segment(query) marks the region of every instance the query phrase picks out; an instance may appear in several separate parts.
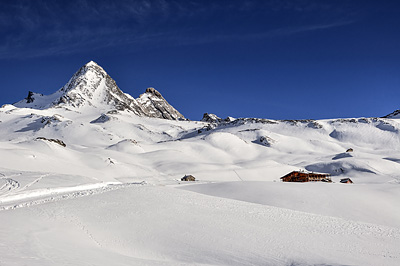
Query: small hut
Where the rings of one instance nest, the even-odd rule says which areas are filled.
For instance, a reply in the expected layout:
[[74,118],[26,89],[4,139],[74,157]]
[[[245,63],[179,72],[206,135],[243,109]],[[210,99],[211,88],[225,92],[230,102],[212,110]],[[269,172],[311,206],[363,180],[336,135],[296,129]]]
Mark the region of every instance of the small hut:
[[349,178],[344,178],[340,180],[340,183],[348,183],[349,184],[354,182]]
[[180,179],[182,180],[180,181],[195,181],[195,177],[192,175],[186,175]]
[[283,182],[315,182],[319,181],[326,182],[332,182],[329,174],[315,173],[310,173],[302,171],[293,171],[280,178]]

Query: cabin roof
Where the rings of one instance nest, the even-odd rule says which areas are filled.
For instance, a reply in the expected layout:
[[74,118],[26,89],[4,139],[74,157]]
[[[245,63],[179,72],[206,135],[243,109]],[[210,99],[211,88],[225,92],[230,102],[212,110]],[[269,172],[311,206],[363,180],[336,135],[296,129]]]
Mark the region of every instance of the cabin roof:
[[331,175],[330,174],[324,173],[316,173],[312,172],[298,171],[293,171],[287,174],[280,178],[282,179],[296,173],[297,174],[301,174],[309,176],[310,175],[314,175],[323,177],[327,177]]

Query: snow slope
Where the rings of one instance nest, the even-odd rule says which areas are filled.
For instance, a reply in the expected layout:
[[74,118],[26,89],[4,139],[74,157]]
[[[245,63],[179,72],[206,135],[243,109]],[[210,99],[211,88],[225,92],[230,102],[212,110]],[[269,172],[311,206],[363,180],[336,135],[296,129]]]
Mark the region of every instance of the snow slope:
[[[102,68],[93,62],[89,62],[77,72],[63,88],[48,97],[30,93],[27,98],[13,105],[5,105],[0,108],[0,181],[0,265],[175,265],[184,264],[229,265],[400,265],[400,208],[397,204],[400,200],[400,124],[395,117],[316,120],[274,120],[250,118],[221,118],[207,113],[202,121],[188,121],[154,89],[150,88],[137,99],[123,93]],[[280,177],[291,171],[299,169],[332,174],[333,183],[315,183],[297,184],[280,182]],[[179,180],[186,174],[194,175],[197,181],[189,184]],[[355,184],[340,184],[340,178],[350,177]]]
[[[2,265],[19,265],[23,262],[29,265],[173,265],[188,264],[211,265],[396,265],[399,260],[400,229],[359,222],[338,218],[318,215],[238,201],[206,196],[168,187],[152,186],[137,186],[82,198],[78,198],[0,212],[1,219],[0,236],[7,244],[0,247]],[[30,217],[28,224],[23,217]]]

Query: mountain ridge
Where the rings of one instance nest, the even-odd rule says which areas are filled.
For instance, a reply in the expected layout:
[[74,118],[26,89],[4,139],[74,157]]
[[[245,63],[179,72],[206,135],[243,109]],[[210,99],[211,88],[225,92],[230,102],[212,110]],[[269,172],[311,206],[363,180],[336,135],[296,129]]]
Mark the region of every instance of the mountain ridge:
[[21,108],[43,109],[64,107],[68,109],[79,110],[90,107],[102,109],[109,111],[113,109],[121,111],[127,110],[139,116],[159,118],[175,120],[187,120],[184,116],[166,101],[161,94],[153,88],[149,88],[137,99],[124,92],[119,88],[114,79],[111,78],[103,68],[93,61],[90,61],[79,69],[62,88],[50,95],[45,95],[36,93],[29,91],[26,98],[13,104],[15,106]]

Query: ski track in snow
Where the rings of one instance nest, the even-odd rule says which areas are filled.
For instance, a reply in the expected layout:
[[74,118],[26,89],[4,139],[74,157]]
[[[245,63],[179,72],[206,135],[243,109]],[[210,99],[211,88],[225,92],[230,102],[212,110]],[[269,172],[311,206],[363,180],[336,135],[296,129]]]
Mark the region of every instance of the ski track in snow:
[[19,182],[11,178],[3,178],[0,180],[4,180],[4,184],[0,187],[0,194],[7,195],[12,191],[18,189],[20,186]]
[[[139,183],[101,183],[71,187],[64,187],[49,189],[43,189],[30,191],[10,196],[4,197],[0,197],[0,211],[8,210],[42,204],[50,202],[69,199],[93,195],[128,187],[133,186],[144,185],[147,183],[143,181]],[[44,175],[32,182],[25,187],[28,187],[37,182],[46,175]],[[15,202],[12,204],[7,204],[10,202]]]
[[50,175],[48,174],[44,174],[46,175],[41,175],[41,176],[30,183],[29,183],[22,188],[21,190],[24,190],[30,187],[36,183],[37,183],[45,177]]

